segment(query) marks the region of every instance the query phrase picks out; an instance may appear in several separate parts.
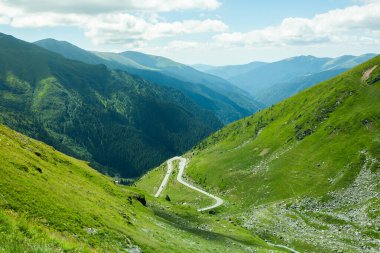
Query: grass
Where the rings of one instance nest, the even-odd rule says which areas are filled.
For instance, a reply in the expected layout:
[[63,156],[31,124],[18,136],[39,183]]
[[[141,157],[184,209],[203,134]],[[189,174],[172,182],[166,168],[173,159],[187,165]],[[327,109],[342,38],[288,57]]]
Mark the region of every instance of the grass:
[[141,203],[145,192],[135,187],[116,185],[112,180],[89,167],[87,163],[62,154],[46,144],[33,140],[0,124],[0,252],[127,252],[139,249],[144,252],[244,252],[249,248],[261,252],[268,252],[272,247],[244,228],[237,226],[226,220],[220,219],[212,215],[198,213],[195,209],[176,205],[176,196],[172,194],[173,203],[146,195],[147,207]]
[[[207,185],[217,187],[221,191],[228,185],[233,185],[237,189],[232,192],[241,197],[249,204],[256,202],[261,204],[272,201],[314,192],[323,193],[335,187],[329,184],[327,179],[342,171],[347,164],[358,162],[360,149],[377,150],[378,143],[373,141],[380,136],[377,132],[379,122],[378,115],[378,108],[379,84],[368,86],[360,83],[360,77],[357,73],[379,61],[379,57],[371,62],[327,82],[321,84],[279,104],[243,120],[234,123],[219,131],[190,152],[191,160],[187,173],[199,183],[206,181]],[[313,133],[300,141],[296,138],[298,133],[311,128]],[[262,189],[262,184],[254,184],[258,180],[270,183],[270,197],[266,196],[266,190]],[[259,135],[255,134],[262,121],[265,125]],[[363,123],[365,119],[369,120],[371,125],[369,130]],[[244,189],[249,189],[249,196],[243,196]],[[321,111],[334,110],[321,116]],[[260,155],[265,149],[268,153],[264,155]],[[371,154],[377,157],[379,153],[373,152]],[[350,175],[346,175],[345,182]]]
[[3,209],[0,213],[0,252],[16,252],[14,253],[23,252],[56,252],[60,251],[67,252],[74,252],[78,251],[83,252],[91,252],[90,248],[77,242],[72,237],[64,236],[60,234],[52,232],[45,228],[36,224],[22,216],[21,216],[14,212],[8,210],[3,212]]
[[[363,73],[375,65],[380,65],[380,57],[377,57],[341,75],[306,90],[280,103],[246,118],[228,125],[200,143],[185,155],[191,160],[185,173],[198,185],[226,200],[226,204],[219,209],[219,217],[224,218],[228,217],[237,220],[241,226],[251,229],[252,232],[272,241],[291,246],[300,251],[309,251],[330,252],[334,250],[347,252],[377,252],[380,248],[378,241],[379,231],[375,224],[379,224],[379,211],[380,175],[380,101],[380,72],[377,67],[366,82],[361,80]],[[145,179],[155,185],[149,178],[158,178],[162,172],[158,170],[154,170],[141,180],[140,185],[146,184]],[[168,194],[174,194],[177,189],[171,190],[169,183]],[[192,202],[197,200],[193,197],[188,197]]]

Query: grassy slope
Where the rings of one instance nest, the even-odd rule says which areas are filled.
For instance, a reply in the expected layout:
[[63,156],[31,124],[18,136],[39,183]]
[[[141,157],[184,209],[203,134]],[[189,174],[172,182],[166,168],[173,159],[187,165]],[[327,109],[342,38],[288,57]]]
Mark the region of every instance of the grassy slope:
[[[263,238],[291,246],[302,251],[309,250],[323,252],[339,251],[360,252],[364,251],[375,252],[380,249],[380,212],[380,201],[378,195],[380,191],[380,108],[380,67],[376,68],[368,81],[361,81],[362,73],[376,65],[380,66],[380,56],[328,81],[322,83],[278,104],[249,117],[229,125],[205,140],[186,155],[191,161],[186,173],[200,185],[224,198],[227,202],[220,208],[219,217],[234,217],[240,225],[249,228]],[[158,171],[151,171],[148,178],[158,177]]]
[[0,252],[128,252],[138,247],[144,252],[245,252],[250,248],[266,253],[271,247],[257,237],[225,220],[219,220],[212,216],[197,213],[189,208],[178,208],[170,203],[147,197],[147,208],[136,199],[143,194],[137,189],[114,184],[111,179],[90,168],[87,163],[67,156],[42,143],[29,138],[0,125]]

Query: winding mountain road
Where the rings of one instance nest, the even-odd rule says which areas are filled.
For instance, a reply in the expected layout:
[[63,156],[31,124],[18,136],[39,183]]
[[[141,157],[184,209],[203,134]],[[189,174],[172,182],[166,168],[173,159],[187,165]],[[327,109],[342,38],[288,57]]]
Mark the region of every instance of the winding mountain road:
[[156,199],[160,195],[167,183],[171,174],[173,168],[172,163],[173,161],[178,159],[180,157],[173,157],[167,161],[168,169],[166,174],[158,190],[155,195]]
[[177,156],[172,158],[167,161],[168,169],[166,174],[160,186],[155,195],[155,197],[158,197],[161,193],[165,187],[168,182],[168,181],[173,169],[173,161],[177,160],[181,161],[179,163],[179,170],[177,178],[177,181],[186,186],[207,196],[214,199],[217,202],[213,205],[198,209],[199,212],[208,210],[213,209],[223,204],[223,200],[220,198],[209,193],[190,184],[184,181],[182,177],[187,163],[187,159],[182,157]]
[[[213,205],[198,209],[197,211],[201,212],[215,208],[223,204],[224,202],[222,199],[209,193],[190,184],[184,181],[182,177],[187,163],[187,159],[182,157],[177,156],[168,160],[167,163],[168,169],[166,174],[160,186],[155,195],[156,199],[159,196],[167,184],[170,176],[173,170],[173,161],[177,160],[181,161],[179,163],[179,171],[177,177],[177,181],[186,186],[207,196],[214,199],[217,202]],[[270,243],[271,242],[266,242],[270,245],[274,247],[285,249],[294,253],[299,253],[299,252],[293,249],[283,245]]]

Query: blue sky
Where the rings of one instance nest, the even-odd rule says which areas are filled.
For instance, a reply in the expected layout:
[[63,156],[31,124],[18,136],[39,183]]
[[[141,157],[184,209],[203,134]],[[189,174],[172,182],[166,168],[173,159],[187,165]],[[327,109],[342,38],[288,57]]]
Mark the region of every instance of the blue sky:
[[346,54],[380,53],[380,0],[268,0],[264,1],[250,0],[121,0],[84,0],[80,1],[68,0],[63,2],[46,0],[33,1],[13,0],[0,0],[0,31],[31,42],[49,37],[70,42],[88,50],[119,52],[129,50],[135,50],[168,57],[187,64],[203,63],[215,65],[238,64],[254,61],[273,61],[298,55],[335,56]]
[[248,31],[255,28],[260,28],[277,24],[281,22],[284,18],[291,17],[301,17],[310,18],[319,13],[323,13],[333,9],[346,7],[353,4],[353,0],[281,0],[225,0],[220,1],[221,5],[218,9],[207,12],[198,11],[176,12],[165,14],[166,17],[171,20],[178,20],[185,17],[190,18],[200,14],[201,13],[210,18],[219,18],[226,22],[233,31]]

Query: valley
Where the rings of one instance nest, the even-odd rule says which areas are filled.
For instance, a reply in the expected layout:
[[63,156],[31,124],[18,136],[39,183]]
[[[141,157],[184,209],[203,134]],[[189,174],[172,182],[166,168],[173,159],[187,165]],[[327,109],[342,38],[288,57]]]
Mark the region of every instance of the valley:
[[[67,147],[76,147],[72,141],[56,138],[64,133],[80,141],[65,122],[61,131],[61,121],[79,112],[83,120],[91,120],[92,112],[86,116],[78,104],[85,108],[87,101],[82,92],[94,95],[107,108],[120,114],[104,118],[119,124],[129,124],[119,116],[131,115],[126,105],[133,103],[139,96],[159,99],[170,94],[164,89],[118,71],[111,72],[100,65],[82,65],[15,39],[3,36],[3,45],[9,45],[4,55],[10,54],[10,48],[27,49],[56,62],[60,68],[56,69],[37,60],[44,71],[26,74],[8,63],[1,69],[2,121],[8,125],[53,144],[54,148],[1,126],[1,230],[4,239],[0,244],[0,251],[25,252],[34,249],[43,252],[65,251],[70,252],[114,251],[141,252],[216,252],[308,252],[318,248],[319,252],[343,251],[362,252],[375,252],[379,246],[379,173],[378,130],[379,56],[351,70],[248,117],[227,125],[197,144],[187,152],[183,148],[183,155],[168,159],[162,157],[160,166],[148,172],[130,186],[118,185],[119,180],[101,174],[89,167],[95,163],[80,161],[57,152],[55,148],[60,149],[70,155],[81,150],[90,151],[88,144],[68,151]],[[171,129],[170,136],[184,118],[179,111],[192,110],[202,123],[208,113],[184,98],[175,100],[161,108],[163,113],[170,112],[178,118],[167,120],[163,129]],[[70,67],[71,76],[59,76],[66,67],[76,65],[88,71],[89,76],[96,72],[106,83],[110,82],[108,90],[98,87],[96,79],[82,79],[83,86],[78,90],[66,79],[75,74]],[[103,149],[107,134],[98,130],[94,136],[100,137]],[[150,112],[159,104],[145,105],[138,101],[139,110],[145,107]],[[137,95],[128,97],[117,95],[127,89],[129,93],[135,89]],[[186,129],[198,131],[185,120]],[[93,103],[87,110],[95,110],[98,102]],[[36,121],[30,116],[37,112],[40,118]],[[166,118],[157,114],[156,123]],[[183,132],[178,132],[178,137],[187,140]],[[98,117],[99,126],[108,127]],[[31,80],[39,74],[39,81]],[[86,159],[92,157],[76,155]],[[25,111],[29,104],[31,111]]]
[[[6,253],[17,242],[18,246],[14,252],[31,251],[31,246],[43,252],[63,250],[69,252],[88,252],[96,249],[101,252],[124,250],[135,252],[193,251],[212,252],[306,252],[318,248],[319,252],[341,251],[374,252],[379,248],[379,202],[378,111],[377,101],[380,58],[376,57],[368,62],[253,115],[227,125],[199,143],[182,155],[171,158],[155,169],[148,172],[130,186],[117,185],[118,180],[101,174],[89,167],[92,163],[80,161],[62,154],[52,148],[2,126],[1,134],[2,150],[1,212],[3,240],[0,249]],[[16,71],[11,74],[3,67],[2,92],[3,123],[45,140],[56,136],[52,130],[59,134],[59,124],[52,128],[52,123],[65,116],[57,109],[72,99],[85,105],[86,100],[58,75],[50,68],[44,70],[53,73],[52,78],[41,72],[40,82],[31,81],[31,76]],[[98,68],[97,73],[109,73],[111,80],[110,89],[122,89],[110,97],[104,96],[101,101],[107,104],[114,103],[119,114],[127,100],[113,100],[121,90],[138,88],[139,97],[148,83],[142,83],[122,72],[108,72],[99,65],[77,65],[84,68]],[[37,55],[44,55],[60,64],[76,65],[56,55],[4,36],[2,42],[9,40],[36,51]],[[29,124],[31,119],[22,111],[31,100],[31,113],[39,112],[44,123]],[[81,89],[86,92],[94,92],[99,99],[100,91],[95,83]],[[178,115],[178,100],[172,100],[172,108],[174,115]],[[182,108],[188,110],[200,110],[194,105],[184,103]],[[61,144],[70,145],[66,140],[58,145],[54,140],[52,144],[70,154]],[[168,120],[165,128],[178,126],[179,121]],[[157,93],[147,96],[168,95],[157,86]],[[44,99],[56,102],[44,105]],[[125,86],[123,79],[129,83],[137,86]],[[25,100],[16,100],[17,96],[24,96]],[[182,239],[190,243],[185,248]],[[14,121],[16,114],[20,121]],[[82,84],[91,83],[89,79]]]
[[0,157],[1,161],[0,180],[0,252],[122,252],[192,252],[196,251],[209,252],[246,252],[248,248],[266,252],[274,248],[259,238],[226,221],[203,215],[190,209],[184,210],[166,201],[157,200],[138,189],[115,184],[112,179],[97,172],[85,162],[67,156],[40,142],[29,138],[0,125]]
[[380,253],[380,0],[302,1],[149,0],[23,1],[0,0],[0,253],[356,253]]

